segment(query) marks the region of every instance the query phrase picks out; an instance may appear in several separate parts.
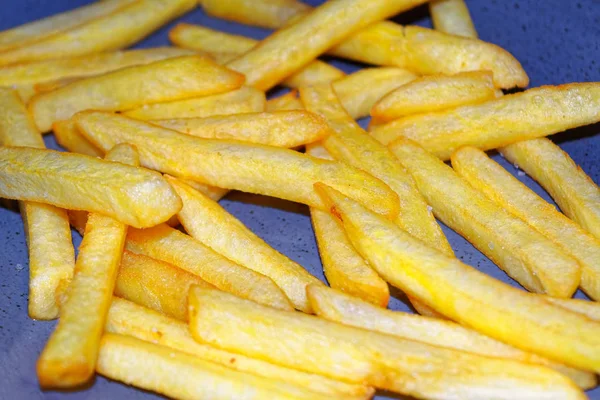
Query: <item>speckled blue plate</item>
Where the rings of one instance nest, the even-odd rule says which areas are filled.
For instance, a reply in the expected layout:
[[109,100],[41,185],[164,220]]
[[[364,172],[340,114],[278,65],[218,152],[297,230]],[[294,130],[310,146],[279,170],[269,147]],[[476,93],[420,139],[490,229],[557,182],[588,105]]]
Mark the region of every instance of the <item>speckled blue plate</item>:
[[[579,81],[600,81],[600,0],[466,0],[471,12],[481,39],[500,45],[519,59],[531,78],[531,86]],[[0,209],[0,400],[37,399],[150,399],[158,396],[98,377],[88,389],[76,392],[43,392],[39,389],[35,373],[35,361],[55,323],[32,321],[27,316],[28,270],[27,250],[21,218],[17,212]],[[271,245],[304,266],[317,277],[324,280],[306,206],[276,199],[234,192],[221,202],[226,208]],[[596,182],[600,181],[600,125],[596,124],[552,137]],[[5,29],[91,2],[84,0],[0,0],[0,29]],[[229,32],[261,38],[267,35],[268,31],[210,18],[198,9],[155,33],[139,44],[139,48],[168,44],[167,32],[175,23],[183,21],[204,25]],[[484,256],[458,235],[443,227],[458,257],[467,263],[511,285],[517,285]],[[427,8],[421,7],[397,18],[399,22],[430,26]],[[409,310],[400,293],[394,292],[390,307],[397,310]],[[517,176],[546,199],[550,200],[547,194],[527,176]],[[358,69],[360,65],[333,60],[335,65],[348,72]],[[46,143],[50,148],[59,148],[51,135],[45,137]],[[591,399],[600,400],[600,389],[588,392]],[[514,174],[515,169],[496,157]],[[77,245],[80,238],[74,234]],[[585,297],[579,292],[576,297]]]

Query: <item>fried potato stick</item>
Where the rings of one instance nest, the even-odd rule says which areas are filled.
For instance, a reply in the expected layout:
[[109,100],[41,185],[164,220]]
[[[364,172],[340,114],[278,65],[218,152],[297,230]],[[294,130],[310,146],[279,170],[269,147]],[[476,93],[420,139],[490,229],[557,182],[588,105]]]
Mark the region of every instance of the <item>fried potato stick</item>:
[[434,0],[429,3],[429,8],[434,28],[438,31],[449,34],[472,38],[477,38],[478,36],[466,4],[464,0]]

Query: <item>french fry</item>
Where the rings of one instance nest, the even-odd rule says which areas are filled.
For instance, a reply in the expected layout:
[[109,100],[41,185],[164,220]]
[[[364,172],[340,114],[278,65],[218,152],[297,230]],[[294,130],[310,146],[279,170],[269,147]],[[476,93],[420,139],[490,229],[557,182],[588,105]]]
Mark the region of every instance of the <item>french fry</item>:
[[187,272],[195,275],[221,290],[227,291],[256,302],[284,310],[292,310],[293,308],[288,299],[282,291],[270,278],[235,263],[212,250],[193,238],[163,224],[145,230],[129,229],[126,245],[126,250],[153,258],[173,265]]
[[84,136],[80,134],[75,124],[72,120],[65,120],[63,121],[58,121],[53,124],[52,129],[57,142],[61,146],[71,152],[82,154],[94,157],[103,157],[104,152],[99,149],[95,146]]
[[[75,266],[74,274],[66,299],[61,307],[59,323],[50,337],[37,362],[37,372],[40,385],[44,388],[70,388],[84,383],[90,379],[94,372],[103,331],[114,288],[127,231],[126,225],[110,217],[93,213],[89,216]],[[139,165],[139,159],[134,148],[128,145],[118,145],[107,154],[107,159],[130,165]]]
[[388,144],[400,137],[406,137],[417,142],[443,160],[447,160],[456,149],[465,146],[472,146],[484,150],[492,149],[520,141],[549,135],[580,126],[594,123],[600,120],[598,110],[600,106],[600,83],[576,83],[558,86],[549,86],[531,89],[524,92],[508,95],[476,105],[467,105],[448,110],[410,116],[387,123],[372,130],[370,134],[384,144]]
[[248,372],[266,378],[286,381],[294,385],[302,386],[313,392],[334,395],[344,395],[351,399],[367,399],[372,396],[373,390],[367,386],[347,383],[327,378],[321,375],[308,373],[283,367],[260,360],[229,352],[210,346],[196,342],[189,332],[187,323],[167,317],[149,309],[119,298],[114,297],[110,308],[106,325],[106,331],[111,333],[135,337],[147,342],[151,342],[191,354],[203,360],[213,362],[243,372]]
[[[403,26],[387,21],[373,24],[352,35],[345,38],[343,42],[328,50],[328,54],[369,64],[405,68],[422,75],[443,74],[449,75],[467,71],[488,70],[493,72],[495,85],[501,88],[526,87],[529,82],[529,78],[516,58],[500,47],[480,40],[455,36],[416,26]],[[310,12],[305,6],[300,8],[292,19],[290,12],[300,1],[261,0],[261,4],[268,4],[268,6],[256,7],[257,1],[241,0],[229,0],[223,6],[232,11],[221,15],[222,18],[231,18],[244,19],[244,23],[254,25],[265,26],[265,21],[279,21],[279,28],[289,22],[295,22],[300,16]],[[217,0],[208,2],[204,6],[207,13],[211,14],[213,5]]]
[[187,185],[200,192],[214,201],[218,201],[224,197],[225,195],[229,193],[229,189],[223,189],[218,187],[212,186],[186,179],[181,178],[180,181],[184,182]]
[[391,222],[369,211],[359,204],[336,191],[323,185],[317,185],[320,192],[331,201],[332,213],[341,220],[349,238],[357,250],[385,280],[457,322],[498,340],[523,350],[538,354],[573,367],[596,372],[600,371],[599,335],[600,323],[552,304],[544,296],[528,293],[512,287],[486,275],[454,258],[449,257],[417,240]]
[[82,133],[97,146],[106,149],[122,142],[135,144],[140,152],[142,163],[146,167],[219,187],[273,196],[317,207],[324,206],[312,186],[317,181],[325,181],[378,211],[393,218],[398,213],[398,199],[388,186],[364,172],[341,163],[317,159],[291,150],[262,145],[223,140],[198,138],[114,114],[90,111],[77,114],[74,119]]
[[147,105],[127,111],[122,115],[142,120],[158,120],[178,118],[201,118],[219,115],[226,115],[264,111],[266,101],[264,92],[255,89],[250,87],[243,86],[242,88],[227,93],[170,102]]
[[[32,202],[19,202],[27,239],[29,258],[29,282],[28,313],[31,318],[44,320],[57,318],[59,311],[59,307],[55,299],[62,294],[68,286],[72,277],[75,263],[75,259],[68,219],[66,211],[51,205]],[[25,107],[15,91],[0,89],[0,146],[27,146],[39,148],[45,148],[41,135],[37,130]]]
[[293,24],[280,29],[243,55],[227,64],[231,68],[246,75],[247,84],[263,90],[270,89],[285,78],[297,71],[347,36],[373,23],[414,7],[424,2],[424,0],[341,0],[325,3]]
[[437,346],[464,351],[475,354],[492,357],[502,358],[547,366],[570,377],[580,388],[587,390],[597,385],[595,373],[575,369],[549,360],[534,354],[523,351],[488,337],[451,321],[429,318],[402,312],[397,312],[376,307],[360,299],[323,286],[311,286],[307,290],[308,297],[313,308],[318,316],[335,322],[397,336],[405,339],[414,340]]
[[219,116],[204,118],[163,120],[153,121],[157,125],[198,137],[209,138],[238,140],[269,145],[273,146],[291,148],[320,140],[330,133],[326,122],[317,115],[304,111],[280,111],[271,113],[252,113],[224,116]]
[[438,31],[449,34],[472,38],[477,38],[478,36],[469,12],[464,0],[434,0],[429,3],[429,8],[434,28]]
[[[16,90],[19,96],[23,103],[27,104],[37,93],[36,89],[35,89],[34,85],[28,84],[25,84],[21,85],[14,85],[14,90]],[[9,89],[13,89],[13,85],[10,86]]]
[[569,379],[545,367],[502,359],[490,358],[435,346],[340,324],[300,313],[289,313],[272,310],[215,290],[192,287],[189,297],[190,331],[195,340],[231,351],[308,372],[319,373],[349,382],[365,382],[379,388],[422,398],[441,399],[455,398],[468,399],[482,398],[511,399],[550,395],[573,399],[583,399],[584,395]]
[[379,100],[371,110],[371,115],[376,118],[379,123],[401,118],[411,114],[415,114],[438,111],[468,104],[476,104],[496,98],[496,90],[493,84],[491,71],[472,71],[449,76],[444,75],[430,76],[423,77],[406,84],[389,93]]
[[157,311],[170,317],[185,321],[187,320],[187,300],[189,288],[192,284],[203,287],[214,287],[197,276],[182,270],[167,263],[162,262],[143,255],[133,253],[128,251],[124,251],[122,257],[115,286],[114,294],[128,300]]
[[452,166],[457,173],[474,187],[482,192],[492,201],[534,227],[537,231],[551,240],[563,251],[575,259],[581,265],[581,287],[588,295],[596,300],[600,300],[600,242],[524,185],[498,164],[489,158],[480,150],[470,147],[465,147],[460,149],[452,155]]
[[281,111],[298,110],[303,110],[304,106],[298,98],[296,89],[288,92],[283,95],[269,99],[266,103],[265,111],[270,112]]
[[0,32],[0,52],[6,51],[16,47],[21,47],[31,43],[43,40],[55,34],[69,30],[98,18],[109,15],[133,3],[136,0],[108,0],[91,4],[22,25]]
[[546,300],[556,305],[571,311],[584,315],[589,318],[596,321],[600,321],[600,303],[596,302],[578,299],[566,299],[550,297],[545,297]]
[[399,139],[390,148],[404,166],[413,176],[421,193],[432,208],[436,217],[465,238],[509,275],[530,291],[548,294],[555,297],[571,297],[580,282],[581,268],[578,262],[525,222],[496,204],[455,173],[451,168],[418,145],[407,139]]
[[155,225],[165,221],[181,208],[181,200],[158,172],[78,154],[28,148],[15,148],[0,147],[0,197],[55,205],[60,208],[91,211],[104,214],[132,226],[141,228]]
[[137,42],[164,24],[190,10],[195,6],[196,0],[140,0],[126,2],[112,1],[108,4],[118,3],[113,6],[119,8],[119,3],[125,6],[118,9],[114,12],[88,20],[87,22],[79,21],[70,23],[76,25],[69,29],[49,36],[43,39],[21,46],[0,53],[0,65],[14,64],[49,59],[56,59],[103,52],[125,48]]
[[48,132],[54,122],[67,119],[79,111],[90,109],[121,111],[135,108],[147,104],[172,101],[194,97],[221,93],[239,88],[244,83],[244,77],[217,65],[209,59],[198,56],[184,56],[121,69],[99,76],[91,77],[77,81],[59,89],[48,93],[42,93],[32,99],[29,104],[29,108],[39,129]]
[[[212,55],[217,62],[225,64],[245,53],[253,48],[260,41],[240,35],[235,35],[217,31],[202,26],[180,23],[169,32],[169,39],[177,46],[192,50],[206,52]],[[330,82],[343,77],[344,72],[322,61],[316,60],[311,62],[305,67],[282,82],[285,86],[296,87],[321,83]],[[226,48],[226,52],[222,51]]]
[[263,241],[217,203],[186,185],[173,178],[166,177],[183,200],[184,205],[177,217],[190,235],[223,256],[241,265],[253,270],[270,278],[281,288],[296,308],[306,312],[311,312],[306,295],[306,287],[310,284],[317,284],[321,283],[301,266],[277,251]]
[[[546,189],[565,214],[594,236],[600,240],[600,190],[590,177],[564,152],[557,146],[547,139],[538,139],[516,143],[501,149],[501,153],[510,161],[521,168]],[[600,97],[600,83],[598,87]],[[595,117],[598,119],[598,112]]]

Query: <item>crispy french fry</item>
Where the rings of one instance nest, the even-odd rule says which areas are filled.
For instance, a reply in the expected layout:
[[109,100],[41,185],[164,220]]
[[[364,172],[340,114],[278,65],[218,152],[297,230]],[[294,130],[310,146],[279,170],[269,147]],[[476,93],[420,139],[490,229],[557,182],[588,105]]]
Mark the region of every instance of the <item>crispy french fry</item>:
[[219,116],[204,118],[163,120],[153,121],[157,125],[198,137],[222,139],[230,139],[290,148],[318,141],[330,133],[326,122],[318,116],[306,111],[280,111],[271,113],[252,113],[224,116]]
[[189,297],[190,331],[196,340],[228,350],[300,370],[321,374],[350,382],[365,382],[376,387],[423,398],[440,399],[456,398],[467,399],[481,398],[510,399],[550,395],[582,400],[584,396],[570,380],[548,368],[504,359],[490,358],[435,346],[340,324],[300,313],[287,313],[269,309],[217,290],[192,287]]
[[[514,164],[521,168],[547,190],[565,214],[572,219],[597,238],[600,239],[600,189],[586,173],[564,152],[557,146],[547,139],[538,139],[516,143],[501,149],[501,153]],[[597,87],[600,101],[600,83]],[[600,114],[596,113],[596,121]]]
[[304,106],[298,98],[296,89],[288,92],[283,95],[269,99],[266,103],[265,111],[270,112],[281,111],[298,110],[303,110]]
[[226,92],[239,88],[243,83],[245,77],[219,66],[209,59],[198,56],[184,56],[121,69],[99,76],[86,78],[49,93],[42,93],[31,100],[29,108],[38,127],[43,131],[50,130],[53,122],[70,118],[76,112],[89,109],[121,111],[135,108],[145,104],[171,101]]
[[425,2],[423,0],[339,0],[334,2],[327,2],[293,24],[280,29],[243,55],[227,64],[231,68],[246,75],[247,84],[263,90],[269,89],[293,73],[298,71],[318,56],[350,34],[373,23],[414,7]]
[[[169,39],[177,46],[197,51],[207,52],[213,56],[217,62],[225,64],[245,53],[253,48],[260,41],[240,35],[235,35],[213,30],[202,26],[180,23],[169,32]],[[328,82],[341,78],[345,75],[344,72],[322,61],[316,60],[309,63],[308,65],[286,79],[282,83],[287,86],[296,87]],[[226,52],[222,51],[226,48]]]
[[545,297],[546,300],[556,305],[571,311],[584,315],[589,318],[596,321],[600,321],[600,303],[596,302],[578,299],[566,299],[550,297]]
[[438,31],[449,34],[472,38],[477,38],[478,36],[466,4],[464,0],[434,0],[429,3],[429,8],[434,28]]
[[227,93],[184,100],[147,105],[125,112],[124,115],[141,120],[158,120],[178,118],[201,118],[219,115],[226,115],[264,111],[266,101],[264,92],[258,90],[250,87],[243,86],[242,88]]
[[[495,85],[507,89],[517,86],[526,87],[529,82],[529,78],[516,58],[500,47],[480,40],[455,36],[416,26],[403,26],[387,21],[373,24],[346,38],[342,43],[328,50],[329,54],[374,65],[391,66],[405,68],[423,75],[440,74],[453,74],[466,71],[489,70],[493,72]],[[265,26],[265,21],[278,21],[279,27],[292,22],[309,11],[304,6],[295,12],[296,18],[291,18],[292,4],[300,4],[300,1],[261,0],[261,4],[266,3],[269,7],[256,7],[256,1],[244,0],[228,0],[223,6],[232,12],[221,14],[222,18],[244,19],[244,23]],[[209,14],[213,12],[212,8],[215,1],[206,2],[205,9]],[[268,17],[263,17],[266,9]]]
[[98,18],[104,17],[122,9],[136,0],[105,0],[107,1],[97,2],[35,21],[0,32],[0,52],[6,51],[16,47],[20,47],[25,46],[31,43],[43,40],[55,34],[69,30]]
[[496,90],[493,84],[491,71],[472,71],[449,76],[445,75],[427,76],[418,79],[404,85],[389,93],[378,101],[372,109],[371,114],[380,123],[414,114],[443,110],[469,104],[476,104],[496,98]]
[[464,351],[485,356],[510,359],[523,362],[544,365],[554,369],[568,376],[583,389],[589,389],[597,385],[595,373],[575,369],[549,360],[534,354],[520,350],[450,321],[423,317],[403,312],[397,312],[376,307],[364,301],[327,287],[310,285],[307,290],[308,297],[313,308],[318,316],[335,322],[397,336],[405,339],[414,340],[437,346]]
[[149,308],[173,318],[186,321],[188,317],[187,312],[187,299],[190,286],[195,285],[203,287],[214,287],[195,275],[182,270],[174,266],[140,254],[124,251],[121,261],[114,291],[115,295]]
[[126,3],[119,2],[125,6],[111,13],[91,19],[84,23],[77,22],[71,29],[51,35],[43,39],[0,53],[0,65],[14,64],[47,59],[56,59],[103,52],[125,48],[135,43],[169,21],[192,9],[196,5],[196,0],[140,0]]
[[155,225],[165,221],[181,208],[181,201],[160,174],[146,169],[103,160],[79,154],[29,148],[16,148],[0,147],[0,197],[28,201],[41,202],[67,209],[91,211],[104,214],[132,226],[141,228]]
[[[26,84],[22,84],[24,85],[15,85],[16,87],[14,88],[17,92],[22,102],[26,104],[37,94],[37,92],[34,86],[35,85]],[[10,89],[14,89],[11,85]]]
[[198,138],[114,114],[90,111],[77,114],[75,120],[82,133],[97,146],[107,149],[118,143],[125,142],[135,144],[140,152],[143,165],[163,172],[220,187],[273,196],[317,207],[324,206],[312,186],[317,181],[327,182],[376,210],[393,218],[398,213],[398,199],[388,186],[365,172],[337,162],[317,159],[291,150],[262,145],[223,140]]
[[580,286],[588,295],[596,300],[600,300],[600,241],[589,234],[578,225],[559,212],[552,206],[515,178],[507,171],[498,164],[486,156],[483,151],[470,147],[465,147],[460,149],[452,155],[452,166],[456,172],[474,187],[486,195],[489,199],[534,227],[537,231],[551,240],[563,251],[575,259],[580,265],[582,270]]
[[578,262],[524,221],[497,205],[459,176],[447,165],[415,143],[407,139],[399,139],[390,148],[407,170],[412,174],[420,191],[439,219],[464,237],[508,274],[530,291],[547,294],[557,297],[571,297],[580,282],[581,268]]
[[[75,263],[75,259],[68,219],[66,211],[51,205],[32,202],[19,202],[27,239],[29,258],[29,283],[28,312],[30,317],[36,319],[53,319],[58,317],[59,307],[56,300],[65,290],[68,286],[72,277]],[[16,92],[8,90],[0,89],[0,146],[26,146],[40,148],[45,148],[44,143],[40,134]]]
[[415,115],[389,122],[372,130],[370,134],[384,144],[388,144],[400,137],[406,137],[417,142],[443,160],[447,160],[456,149],[465,146],[471,146],[486,150],[504,146],[515,142],[549,135],[580,126],[594,123],[600,120],[600,83],[576,83],[558,86],[549,86],[532,89],[475,105],[467,105],[444,111]]
[[[37,372],[40,385],[45,388],[65,388],[74,387],[88,381],[94,372],[103,331],[115,284],[127,231],[126,225],[110,217],[93,213],[89,216],[75,266],[73,278],[65,301],[61,306],[59,323],[49,339],[37,362]],[[128,145],[118,145],[106,155],[108,160],[133,165],[139,164],[139,159],[134,148]]]
[[52,129],[58,144],[70,152],[82,154],[94,157],[103,157],[104,152],[99,149],[95,146],[81,134],[79,132],[73,120],[64,120],[62,121],[58,121],[53,124]]
[[321,282],[309,273],[301,266],[277,251],[263,241],[217,203],[186,185],[173,178],[166,177],[183,200],[184,205],[177,217],[190,235],[220,254],[237,263],[271,278],[284,292],[297,309],[307,312],[311,312],[306,296],[306,287],[310,284],[317,284]]
[[187,179],[180,178],[180,180],[189,186],[205,195],[206,196],[215,201],[218,201],[224,197],[228,192],[229,194],[229,189],[223,189],[218,187],[212,186],[197,182]]
[[256,302],[284,310],[292,310],[293,308],[288,299],[282,291],[270,278],[235,263],[212,250],[193,238],[163,224],[145,230],[129,229],[126,245],[127,250],[153,258],[168,263],[197,276],[221,290],[227,291]]
[[600,370],[599,335],[600,324],[584,316],[554,305],[541,296],[516,289],[484,274],[454,258],[449,257],[417,240],[389,221],[369,211],[359,204],[336,191],[323,185],[317,185],[320,192],[331,201],[332,213],[340,218],[351,241],[357,250],[385,280],[459,323],[512,346],[541,355],[577,368],[596,372]]
[[285,381],[318,393],[344,395],[351,399],[366,399],[372,396],[373,390],[366,386],[346,383],[328,378],[321,375],[307,373],[293,369],[283,367],[260,360],[229,352],[210,346],[196,342],[189,332],[187,323],[167,317],[149,309],[119,298],[114,297],[110,308],[106,325],[106,332],[135,337],[148,342],[152,342],[191,354],[201,359],[223,365],[236,370],[250,373],[266,378]]

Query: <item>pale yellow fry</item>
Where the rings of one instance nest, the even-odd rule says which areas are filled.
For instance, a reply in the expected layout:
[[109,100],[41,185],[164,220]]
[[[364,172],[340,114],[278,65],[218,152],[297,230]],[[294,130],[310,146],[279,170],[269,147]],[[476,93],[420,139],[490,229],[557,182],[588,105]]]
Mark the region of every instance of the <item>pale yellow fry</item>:
[[510,399],[552,396],[582,400],[584,396],[569,379],[545,367],[502,359],[490,358],[435,346],[340,324],[302,313],[289,313],[272,310],[215,290],[192,287],[189,297],[190,331],[196,340],[228,350],[282,365],[351,382],[367,383],[379,388],[422,398],[439,399],[478,399],[483,398]]
[[556,305],[571,311],[584,315],[589,318],[596,321],[600,321],[600,303],[597,302],[579,299],[566,299],[549,297],[545,297],[546,300]]
[[46,148],[42,136],[36,128],[34,123],[25,106],[16,91],[4,88],[0,88],[0,146],[19,146],[39,148]]
[[322,208],[323,204],[313,188],[314,183],[320,181],[326,182],[373,208],[376,212],[395,217],[398,211],[398,198],[387,185],[366,173],[342,163],[317,159],[291,150],[236,141],[198,138],[114,114],[90,111],[79,113],[75,118],[78,128],[96,145],[107,150],[118,143],[130,143],[136,145],[142,157],[142,164],[146,167],[219,187],[272,196]]
[[5,51],[13,48],[27,45],[31,43],[43,40],[55,34],[69,30],[98,18],[109,15],[131,4],[137,0],[105,0],[107,1],[97,2],[47,17],[0,32],[0,51]]
[[545,296],[528,293],[512,287],[484,274],[454,258],[449,257],[417,240],[386,219],[382,218],[331,188],[321,187],[331,200],[334,215],[339,215],[350,239],[357,250],[385,280],[457,322],[493,338],[521,349],[535,353],[580,369],[598,372],[600,368],[599,335],[600,324],[584,316],[554,305],[545,300]]
[[[115,284],[127,231],[127,225],[103,215],[93,213],[89,216],[75,266],[74,274],[65,301],[61,306],[59,323],[49,339],[37,362],[37,372],[40,385],[45,388],[65,388],[74,387],[88,381],[94,372],[102,335]],[[107,154],[107,159],[117,162],[134,165],[139,162],[134,148],[128,145],[119,145]]]
[[[210,29],[205,27],[183,23],[179,24],[169,32],[169,39],[177,46],[193,50],[210,53],[219,63],[226,63],[231,61],[241,55],[252,49],[260,41],[240,35],[235,35]],[[297,87],[307,85],[329,82],[341,78],[345,75],[344,72],[322,61],[314,60],[300,70],[283,81],[282,84],[291,87]]]
[[475,188],[479,190],[495,203],[531,225],[540,233],[550,239],[563,251],[575,259],[580,265],[582,270],[580,287],[591,297],[600,301],[600,241],[588,233],[524,185],[498,164],[486,156],[483,151],[470,147],[465,147],[460,149],[452,155],[452,165],[455,171]]
[[[564,152],[557,146],[547,139],[536,139],[517,143],[503,148],[501,152],[505,157],[524,171],[543,186],[556,202],[564,213],[591,234],[600,240],[600,190],[597,184]],[[600,102],[600,83],[598,89],[598,99]],[[596,120],[600,119],[600,113],[596,112]]]
[[293,308],[288,299],[282,291],[270,278],[238,264],[222,256],[188,235],[162,224],[151,228],[142,230],[130,229],[128,235],[126,246],[127,250],[166,262],[197,276],[221,290],[227,291],[256,302],[284,310],[292,310]]
[[390,148],[415,179],[417,186],[438,219],[463,236],[509,275],[530,291],[548,294],[555,297],[571,297],[580,283],[581,269],[579,263],[531,226],[492,201],[459,176],[447,165],[415,143],[405,139],[396,141]]
[[61,146],[70,152],[82,154],[94,157],[103,157],[104,152],[99,149],[95,146],[84,136],[79,132],[73,120],[65,120],[56,122],[53,124],[52,129],[57,142]]
[[554,134],[565,130],[600,121],[600,83],[575,83],[566,85],[541,87],[506,96],[475,105],[466,105],[444,111],[415,115],[389,122],[372,130],[370,134],[384,144],[388,144],[400,137],[406,137],[415,141],[443,160],[447,160],[454,151],[463,146],[471,146],[486,150],[504,146],[520,141]]
[[466,4],[464,0],[434,0],[429,3],[429,8],[434,28],[438,31],[449,34],[472,38],[477,38],[478,36]]
[[[14,90],[16,90],[23,103],[27,104],[37,93],[36,89],[35,89],[34,85],[28,84],[24,84],[22,85],[14,85]],[[8,88],[13,89],[13,85],[12,85]]]
[[529,363],[544,365],[554,369],[568,376],[580,387],[587,390],[597,385],[595,373],[575,369],[549,360],[537,355],[520,350],[450,321],[424,317],[412,314],[382,309],[357,298],[333,289],[322,286],[314,286],[310,285],[307,291],[310,302],[317,315],[328,320],[348,325],[389,334],[406,339],[419,341],[429,344],[485,356],[509,359]]
[[298,110],[303,110],[304,108],[302,102],[298,99],[296,89],[288,92],[283,95],[269,99],[266,103],[265,111],[270,112],[281,111]]
[[197,276],[187,272],[167,263],[159,261],[143,255],[133,253],[128,251],[124,251],[121,261],[114,291],[115,295],[157,311],[167,316],[181,320],[186,321],[188,317],[187,308],[187,302],[188,292],[191,285],[206,287],[214,287]]
[[198,56],[183,56],[125,68],[102,75],[79,80],[52,92],[42,93],[32,99],[29,106],[38,127],[43,131],[51,130],[52,123],[69,118],[77,112],[88,109],[120,111],[132,109],[147,104],[172,101],[227,92],[241,87],[244,81],[243,76],[219,66],[209,59]]
[[181,201],[172,189],[159,173],[145,169],[77,154],[29,148],[15,148],[0,147],[0,197],[28,201],[42,202],[67,209],[93,211],[109,216],[129,225],[142,228],[155,225],[165,221],[180,209]]
[[189,332],[187,323],[170,318],[126,300],[114,297],[110,308],[106,325],[106,332],[135,337],[142,340],[158,344],[191,354],[201,359],[223,365],[238,371],[247,372],[266,378],[285,381],[318,393],[344,395],[349,399],[366,399],[372,396],[373,390],[367,386],[346,383],[317,375],[283,367],[260,360],[229,352],[210,346],[196,342]]
[[227,64],[231,68],[246,75],[247,83],[260,89],[267,90],[274,86],[288,76],[302,68],[333,45],[337,44],[345,37],[373,23],[414,7],[424,2],[424,0],[339,0],[325,3],[295,23],[280,29],[243,55]]
[[247,86],[244,86],[239,89],[226,93],[183,100],[147,105],[125,112],[124,115],[141,120],[158,120],[178,118],[201,118],[219,115],[226,115],[264,111],[266,101],[264,92],[258,90]]
[[227,139],[237,140],[274,146],[291,148],[320,140],[330,133],[326,122],[317,115],[306,111],[280,111],[269,113],[251,113],[226,116],[217,116],[205,118],[161,120],[153,121],[157,125],[194,136],[206,138]]
[[181,181],[215,201],[218,201],[224,197],[229,193],[229,189],[223,189],[218,187],[207,185],[206,184],[194,181],[188,179],[180,178],[180,182]]
[[371,115],[380,123],[414,114],[439,111],[469,104],[477,104],[496,98],[496,90],[493,84],[491,71],[471,71],[449,76],[445,75],[425,76],[404,85],[389,93],[375,104],[371,111]]
[[296,15],[307,13],[311,10],[311,7],[297,0],[263,0],[259,1],[243,0],[226,1],[216,0],[200,0],[199,2],[207,14],[220,18],[250,25],[256,25],[267,28],[274,29],[280,28],[282,25]]
[[65,31],[57,33],[41,40],[0,53],[0,65],[4,65],[51,59],[56,59],[103,52],[125,48],[137,42],[164,24],[190,10],[195,6],[196,0],[139,0],[131,3],[110,14],[99,17]]
[[311,312],[306,296],[306,287],[310,284],[317,284],[321,282],[309,273],[301,266],[274,249],[257,236],[233,216],[223,209],[219,204],[175,179],[167,177],[169,181],[183,200],[184,206],[178,214],[178,218],[189,234],[218,253],[239,264],[271,278],[285,293],[296,308],[306,312]]

